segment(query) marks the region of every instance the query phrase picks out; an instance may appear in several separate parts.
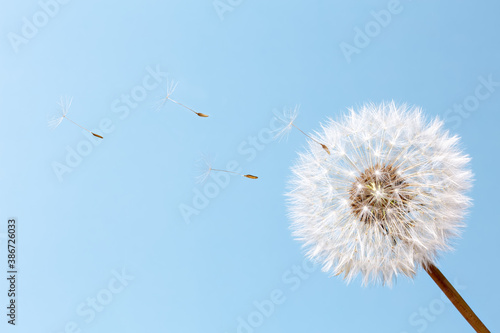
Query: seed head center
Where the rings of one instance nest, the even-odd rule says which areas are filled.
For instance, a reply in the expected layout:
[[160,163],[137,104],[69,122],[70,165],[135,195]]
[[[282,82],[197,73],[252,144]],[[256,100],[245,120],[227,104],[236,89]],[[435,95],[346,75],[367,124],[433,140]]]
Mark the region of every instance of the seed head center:
[[407,192],[408,185],[404,178],[395,166],[389,165],[384,166],[377,164],[364,170],[355,180],[349,192],[350,196],[350,205],[353,212],[362,222],[369,224],[378,224],[384,226],[388,216],[397,212],[407,211],[408,203],[410,196]]

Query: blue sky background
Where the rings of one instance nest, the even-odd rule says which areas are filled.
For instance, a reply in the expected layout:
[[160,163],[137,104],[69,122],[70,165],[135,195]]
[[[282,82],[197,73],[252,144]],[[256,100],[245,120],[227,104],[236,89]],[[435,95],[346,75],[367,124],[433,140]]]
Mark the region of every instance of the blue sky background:
[[[468,332],[473,331],[451,304],[442,301],[439,289],[422,270],[414,281],[402,278],[393,288],[361,287],[359,279],[347,287],[340,278],[331,278],[304,262],[300,244],[291,238],[284,197],[289,168],[306,139],[295,131],[285,143],[266,140],[273,110],[302,105],[297,124],[308,132],[319,129],[320,122],[343,113],[347,108],[371,101],[392,100],[420,105],[428,115],[448,118],[447,128],[460,135],[476,176],[472,197],[475,201],[462,238],[456,242],[456,251],[442,255],[439,266],[490,329],[498,332],[498,261],[500,224],[497,199],[498,188],[500,84],[485,86],[484,80],[500,82],[499,2],[482,2],[402,0],[396,5],[389,1],[219,1],[231,9],[219,14],[211,1],[69,1],[44,23],[41,3],[25,0],[14,2],[2,1],[0,44],[0,147],[1,267],[6,271],[5,232],[8,217],[18,218],[18,326],[11,328],[2,312],[1,330],[24,332],[305,332]],[[140,92],[144,79],[148,80],[148,68],[166,72],[179,83],[173,98],[211,116],[202,119],[170,102],[156,113],[155,106],[165,90],[166,79],[159,77],[161,85],[146,91],[143,100],[127,110],[121,96]],[[203,152],[217,157],[215,166],[224,167],[230,161],[260,178],[256,181],[234,176],[221,187],[212,179],[202,185],[196,184],[197,162]],[[54,132],[47,128],[47,119],[58,113],[59,96],[73,96],[69,117],[105,136],[98,146],[91,143],[79,128],[65,121]],[[373,12],[397,8],[385,26],[372,31],[368,46],[355,42],[355,29],[376,28]],[[86,149],[92,150],[58,180],[53,163],[65,164],[69,149]],[[35,16],[41,27],[15,48],[10,40]],[[198,192],[210,191],[208,203],[198,202],[197,214],[188,219],[180,213],[182,205],[192,206]],[[340,46],[343,42],[359,49],[346,59]],[[256,303],[269,305],[269,299],[280,303],[259,313]],[[0,284],[5,311],[7,283]],[[454,104],[468,104],[463,112],[453,111]],[[97,298],[99,312],[86,304]],[[98,128],[101,122],[108,123],[107,134]],[[254,326],[242,327],[241,320]]]

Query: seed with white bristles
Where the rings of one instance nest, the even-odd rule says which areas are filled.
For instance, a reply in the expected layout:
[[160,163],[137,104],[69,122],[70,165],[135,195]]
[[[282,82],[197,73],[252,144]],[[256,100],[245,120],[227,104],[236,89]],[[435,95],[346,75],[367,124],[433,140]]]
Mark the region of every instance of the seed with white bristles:
[[209,116],[203,113],[198,112],[187,106],[175,100],[174,100],[170,97],[174,91],[177,86],[178,83],[173,81],[174,80],[170,81],[167,80],[167,85],[165,97],[162,98],[158,107],[157,106],[157,110],[159,109],[169,100],[174,103],[192,112],[198,116],[201,117],[209,117]]
[[54,118],[49,121],[49,127],[53,128],[54,129],[58,127],[62,122],[65,119],[77,126],[92,134],[92,135],[101,139],[103,139],[103,137],[102,136],[91,131],[77,123],[67,117],[68,112],[72,102],[72,98],[68,98],[64,99],[61,97],[59,104],[61,109],[61,116]]

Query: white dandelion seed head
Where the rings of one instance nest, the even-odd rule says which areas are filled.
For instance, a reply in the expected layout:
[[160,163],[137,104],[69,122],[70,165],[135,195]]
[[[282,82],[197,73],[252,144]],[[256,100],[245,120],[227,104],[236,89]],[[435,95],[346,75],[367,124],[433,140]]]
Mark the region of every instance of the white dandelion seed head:
[[443,129],[443,123],[437,119],[429,123],[424,118],[419,108],[392,103],[366,104],[357,112],[352,111],[338,122],[330,120],[317,135],[320,141],[331,147],[332,154],[327,156],[315,142],[309,142],[307,150],[299,155],[299,159],[292,169],[293,176],[290,181],[289,208],[294,237],[303,242],[309,258],[323,265],[323,270],[333,275],[342,274],[349,283],[359,272],[363,277],[363,284],[380,283],[391,285],[397,275],[414,276],[420,266],[434,263],[440,251],[451,249],[450,240],[459,235],[467,209],[471,206],[471,199],[465,195],[471,186],[473,175],[469,168],[469,157],[463,153],[458,145],[458,137],[452,136]]
[[61,97],[59,102],[58,104],[60,108],[60,112],[61,112],[59,116],[54,117],[48,121],[48,124],[50,128],[54,129],[58,127],[64,119],[68,112],[69,112],[69,108],[71,107],[72,99],[71,97],[64,97],[66,98]]
[[300,106],[297,105],[293,108],[284,108],[282,114],[275,113],[275,118],[279,121],[281,126],[274,131],[274,138],[280,140],[284,138],[287,139],[289,133],[293,126],[293,124],[298,115],[299,110]]

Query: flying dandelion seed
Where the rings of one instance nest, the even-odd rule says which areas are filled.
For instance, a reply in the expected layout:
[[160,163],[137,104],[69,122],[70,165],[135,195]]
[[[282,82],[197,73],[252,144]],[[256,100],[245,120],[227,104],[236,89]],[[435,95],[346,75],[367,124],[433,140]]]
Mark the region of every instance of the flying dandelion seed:
[[[484,332],[489,332],[477,317],[434,265],[439,251],[450,249],[450,240],[458,235],[463,224],[463,218],[472,201],[465,194],[471,187],[473,175],[468,166],[470,158],[462,153],[458,145],[460,139],[443,130],[443,123],[437,119],[427,124],[419,109],[392,104],[365,105],[357,112],[353,110],[339,122],[329,121],[318,136],[319,140],[332,148],[331,155],[325,157],[315,142],[309,142],[307,152],[300,153],[298,161],[292,169],[293,175],[288,193],[290,214],[294,236],[304,244],[309,258],[322,264],[324,271],[334,275],[342,274],[348,283],[360,272],[363,277],[363,284],[378,283],[390,285],[398,274],[414,277],[419,267],[423,267],[441,288],[473,327]],[[290,128],[295,118],[294,112],[288,118]]]
[[174,100],[170,97],[174,91],[177,86],[178,83],[173,81],[174,80],[168,81],[167,79],[167,84],[166,95],[165,97],[161,99],[160,104],[157,108],[156,110],[158,110],[163,107],[165,103],[169,100],[174,103],[179,105],[195,114],[200,117],[209,117],[208,115],[198,112],[181,103]]
[[285,108],[282,115],[275,115],[276,119],[277,119],[283,124],[282,128],[278,130],[275,134],[275,139],[287,138],[290,131],[294,126],[298,130],[304,135],[318,144],[330,155],[330,149],[324,144],[312,137],[307,134],[294,124],[294,122],[298,115],[299,106],[297,106],[293,109]]
[[242,174],[237,172],[219,169],[212,168],[212,161],[209,157],[205,156],[203,158],[204,165],[202,173],[197,178],[198,182],[201,183],[205,181],[210,175],[212,171],[228,173],[234,174],[251,179],[258,179],[258,177],[250,174]]
[[206,181],[210,175],[210,174],[212,170],[213,158],[207,155],[203,155],[201,161],[201,168],[199,164],[199,168],[201,169],[200,175],[198,176],[197,177],[197,181],[198,183],[202,183]]
[[94,136],[102,139],[104,138],[100,135],[95,133],[80,125],[67,117],[67,115],[72,103],[72,98],[68,98],[64,99],[61,97],[59,104],[59,105],[61,109],[61,115],[62,116],[56,117],[48,122],[49,126],[53,129],[57,128],[62,122],[65,119],[76,125],[81,128],[90,133]]

